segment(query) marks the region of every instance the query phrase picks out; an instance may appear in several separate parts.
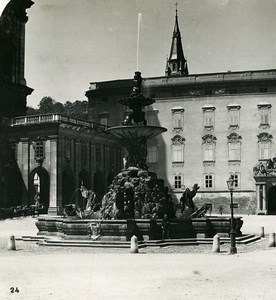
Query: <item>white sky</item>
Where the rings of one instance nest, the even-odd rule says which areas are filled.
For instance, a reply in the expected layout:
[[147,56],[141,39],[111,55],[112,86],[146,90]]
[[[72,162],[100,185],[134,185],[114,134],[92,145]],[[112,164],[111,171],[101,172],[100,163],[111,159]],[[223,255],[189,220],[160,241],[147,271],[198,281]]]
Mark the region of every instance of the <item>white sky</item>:
[[[166,57],[169,53],[175,18],[175,0],[34,0],[35,4],[28,10],[29,21],[26,26],[26,67],[25,75],[28,85],[36,90],[28,98],[28,105],[35,107],[43,96],[50,96],[60,102],[80,100],[86,100],[84,93],[89,87],[89,82],[111,80],[125,78],[132,78],[136,70],[138,13],[142,13],[142,20],[140,29],[139,68],[143,77],[160,76],[164,75]],[[188,60],[189,74],[246,70],[271,69],[276,68],[276,0],[178,0],[178,13],[184,51]]]

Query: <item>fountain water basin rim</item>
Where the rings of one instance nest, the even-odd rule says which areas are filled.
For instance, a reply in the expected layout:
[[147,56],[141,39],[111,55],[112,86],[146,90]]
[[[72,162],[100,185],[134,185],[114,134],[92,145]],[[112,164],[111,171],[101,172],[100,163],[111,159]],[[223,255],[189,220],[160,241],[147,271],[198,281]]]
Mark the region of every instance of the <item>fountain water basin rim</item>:
[[126,140],[130,140],[144,137],[148,139],[156,136],[162,133],[167,131],[167,129],[163,127],[155,126],[138,125],[132,126],[134,125],[130,125],[128,126],[119,126],[108,128],[107,131],[114,136],[120,139]]

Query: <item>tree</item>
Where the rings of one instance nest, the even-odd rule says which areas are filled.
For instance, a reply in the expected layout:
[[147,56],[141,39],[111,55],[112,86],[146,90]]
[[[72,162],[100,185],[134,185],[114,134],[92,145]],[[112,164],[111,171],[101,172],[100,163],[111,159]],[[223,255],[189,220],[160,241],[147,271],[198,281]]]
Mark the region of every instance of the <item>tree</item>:
[[76,100],[74,103],[67,101],[64,105],[65,110],[67,115],[76,118],[86,120],[88,119],[88,101],[84,101]]
[[52,98],[48,96],[46,96],[42,98],[38,106],[39,106],[39,113],[42,114],[55,113],[55,109],[54,104],[56,101]]
[[57,114],[61,114],[69,116],[75,118],[86,120],[88,119],[88,101],[83,101],[77,100],[74,102],[67,101],[65,104],[63,104],[54,100],[51,96],[46,96],[41,99],[41,100],[38,106],[40,108],[36,109],[32,107],[28,107],[27,115],[52,114],[50,113]]
[[39,109],[36,109],[32,107],[27,107],[27,113],[25,114],[30,115],[38,115],[39,113]]

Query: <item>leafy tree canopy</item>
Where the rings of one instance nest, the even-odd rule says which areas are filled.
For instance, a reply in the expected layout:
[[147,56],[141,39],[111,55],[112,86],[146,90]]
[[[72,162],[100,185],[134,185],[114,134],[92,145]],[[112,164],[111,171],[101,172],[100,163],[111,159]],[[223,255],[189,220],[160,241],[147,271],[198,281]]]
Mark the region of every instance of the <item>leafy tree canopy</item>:
[[76,118],[81,119],[87,120],[88,114],[88,101],[83,101],[77,100],[74,102],[67,101],[65,104],[63,104],[54,100],[54,99],[49,96],[44,96],[41,100],[38,106],[38,110],[32,107],[28,107],[27,114],[28,115],[34,115],[47,114],[52,113],[65,115]]

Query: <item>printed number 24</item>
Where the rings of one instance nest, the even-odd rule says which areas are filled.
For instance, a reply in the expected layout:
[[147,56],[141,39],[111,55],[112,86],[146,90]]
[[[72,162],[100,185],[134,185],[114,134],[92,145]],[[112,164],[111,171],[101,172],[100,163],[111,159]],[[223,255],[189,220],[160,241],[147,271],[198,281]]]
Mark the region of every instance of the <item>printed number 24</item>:
[[15,287],[11,287],[10,290],[11,293],[19,293],[19,291],[18,287],[13,288]]

